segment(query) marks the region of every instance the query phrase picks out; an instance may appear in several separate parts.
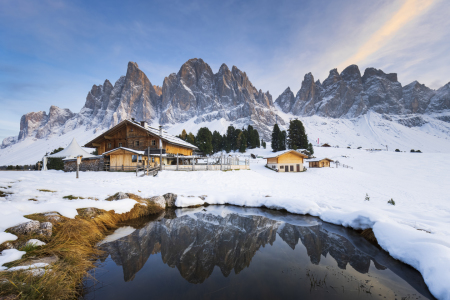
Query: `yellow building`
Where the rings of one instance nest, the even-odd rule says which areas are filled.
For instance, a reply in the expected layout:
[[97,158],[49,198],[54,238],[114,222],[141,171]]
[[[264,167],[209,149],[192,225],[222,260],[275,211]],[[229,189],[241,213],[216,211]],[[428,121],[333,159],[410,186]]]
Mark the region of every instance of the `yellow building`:
[[[160,147],[162,150],[162,157],[164,165],[176,164],[176,157],[191,157],[194,151],[198,150],[197,147],[179,138],[169,134],[165,131],[147,125],[147,122],[137,122],[133,120],[125,120],[88,142],[84,147],[92,148],[96,148],[99,155],[103,155],[104,159],[105,170],[135,170],[138,165],[143,166],[147,165],[154,166],[160,164]],[[144,153],[149,150],[151,153]],[[150,161],[147,160],[150,156]]]
[[309,167],[311,168],[315,168],[330,167],[330,163],[334,161],[328,158],[325,158],[321,159],[317,159],[309,161]]
[[294,150],[288,150],[274,153],[275,156],[270,157],[266,157],[267,161],[267,166],[272,169],[276,170],[280,172],[300,172],[304,171],[304,159],[308,157],[308,156]]

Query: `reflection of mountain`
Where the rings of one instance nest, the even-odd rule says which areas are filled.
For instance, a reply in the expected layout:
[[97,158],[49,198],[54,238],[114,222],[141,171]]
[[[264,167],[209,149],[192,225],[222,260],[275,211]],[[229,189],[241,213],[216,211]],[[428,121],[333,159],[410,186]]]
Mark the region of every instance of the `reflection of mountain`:
[[236,274],[250,265],[250,261],[260,247],[268,243],[272,244],[276,237],[276,232],[279,222],[260,216],[242,216],[235,214],[231,214],[224,217],[208,214],[198,213],[192,216],[185,216],[173,219],[164,219],[159,222],[151,222],[141,229],[136,231],[132,234],[119,240],[102,245],[102,249],[109,253],[116,264],[123,266],[125,281],[133,280],[134,276],[143,266],[150,255],[160,252],[164,263],[177,268],[185,279],[192,283],[201,283],[211,275],[215,266],[220,268],[224,276],[228,276],[234,268]]
[[[321,225],[306,227],[295,226],[287,223],[279,232],[280,237],[294,250],[299,238],[307,250],[307,253],[312,263],[318,265],[322,254],[325,258],[328,253],[337,261],[339,268],[344,269],[348,263],[356,270],[361,273],[367,273],[369,270],[371,257],[357,249],[348,239],[336,234],[327,232]],[[376,263],[375,266],[379,269],[384,269],[384,267]]]
[[[311,217],[289,215],[285,219],[281,213],[264,211],[261,215],[243,215],[232,213],[225,216],[199,212],[178,217],[173,213],[166,213],[164,218],[146,223],[133,224],[134,228],[139,228],[129,235],[113,242],[102,244],[101,248],[105,251],[105,258],[109,255],[116,264],[122,266],[125,281],[132,281],[134,277],[145,265],[150,255],[160,253],[163,262],[172,268],[176,267],[184,279],[191,283],[202,283],[211,275],[215,267],[219,267],[225,278],[234,270],[236,274],[247,268],[258,250],[268,244],[273,245],[278,234],[284,242],[293,249],[304,246],[312,264],[318,265],[323,256],[331,255],[340,269],[346,269],[348,263],[356,271],[364,274],[369,272],[371,261],[378,270],[388,269],[415,288],[418,292],[426,297],[432,298],[420,274],[411,268],[393,259],[385,252],[372,245],[353,231],[340,226],[324,223],[317,219],[311,220]],[[276,248],[283,244],[277,243]]]

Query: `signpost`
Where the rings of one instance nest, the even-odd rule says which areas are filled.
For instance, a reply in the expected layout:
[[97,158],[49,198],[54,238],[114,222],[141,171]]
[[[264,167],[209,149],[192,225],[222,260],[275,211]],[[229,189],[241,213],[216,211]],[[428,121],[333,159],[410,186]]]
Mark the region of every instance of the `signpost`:
[[76,161],[76,177],[78,180],[79,176],[79,166],[81,163],[82,155],[78,155]]

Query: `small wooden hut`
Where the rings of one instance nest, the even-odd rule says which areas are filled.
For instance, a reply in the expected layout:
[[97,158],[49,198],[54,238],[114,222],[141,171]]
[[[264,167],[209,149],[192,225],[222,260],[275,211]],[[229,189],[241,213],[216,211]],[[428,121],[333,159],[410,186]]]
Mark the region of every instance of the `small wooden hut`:
[[308,156],[297,151],[293,150],[284,151],[273,153],[277,156],[266,157],[267,161],[267,166],[272,169],[276,170],[280,172],[302,172],[304,169],[304,159],[308,157]]
[[330,163],[335,161],[328,158],[321,158],[323,159],[318,159],[310,160],[309,163],[309,167],[311,168],[315,168],[330,167]]

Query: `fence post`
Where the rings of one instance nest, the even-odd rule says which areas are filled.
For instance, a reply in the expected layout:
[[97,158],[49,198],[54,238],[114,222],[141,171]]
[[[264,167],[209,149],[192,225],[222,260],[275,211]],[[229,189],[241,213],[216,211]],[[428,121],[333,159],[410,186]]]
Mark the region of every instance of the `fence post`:
[[221,155],[220,157],[220,161],[221,167],[220,165],[220,170],[223,170],[223,155]]
[[194,157],[193,155],[192,162],[192,171],[196,170],[195,169],[194,164],[195,166],[195,162]]
[[207,158],[206,166],[206,170],[208,170],[208,160],[210,159]]

